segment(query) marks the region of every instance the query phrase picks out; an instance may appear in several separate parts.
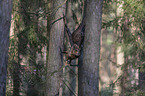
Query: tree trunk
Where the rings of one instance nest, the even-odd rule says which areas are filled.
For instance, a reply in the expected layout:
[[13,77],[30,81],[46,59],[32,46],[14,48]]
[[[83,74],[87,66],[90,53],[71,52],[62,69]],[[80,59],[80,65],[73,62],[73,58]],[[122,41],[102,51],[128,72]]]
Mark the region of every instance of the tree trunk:
[[[58,91],[63,89],[60,89],[61,87],[62,82],[60,82],[61,80],[62,71],[61,69],[62,65],[61,58],[61,53],[60,49],[62,49],[63,44],[64,28],[63,19],[60,20],[56,22],[52,25],[50,33],[49,50],[48,62],[47,73],[48,71],[47,76],[47,96],[59,96],[57,95],[61,96],[62,92],[60,92]],[[53,22],[62,17],[63,15],[63,9],[65,9],[61,7],[57,10],[54,11],[58,11],[53,16],[52,22]],[[53,9],[55,9],[62,4],[63,4],[64,0],[58,0],[60,1],[54,0],[52,2],[53,5]]]
[[83,64],[80,65],[79,70],[79,96],[99,96],[99,68],[100,50],[100,34],[101,30],[102,16],[102,6],[103,0],[87,0],[85,1],[86,5],[86,10],[85,17],[86,22],[85,31],[84,45],[83,54]]
[[[144,70],[141,68],[139,68],[139,89],[141,90],[145,90],[145,72],[141,70]],[[145,52],[143,51],[141,51],[140,54],[140,59],[143,63],[145,60]],[[142,31],[143,35],[145,35],[145,19],[143,19],[142,22],[142,27],[143,27]],[[144,69],[145,67],[144,65],[143,65],[142,66]],[[144,36],[143,36],[143,40],[144,40]],[[144,4],[145,6],[145,3]],[[142,39],[142,36],[141,37]],[[144,42],[145,42],[145,41],[144,41]]]
[[[20,92],[20,89],[21,85],[20,87],[21,83],[20,85],[21,77],[20,79],[21,75],[21,72],[20,74],[21,71],[20,72],[21,67],[21,63],[20,65],[21,62],[20,55],[22,48],[21,43],[23,42],[20,42],[21,37],[17,37],[17,34],[20,33],[20,29],[19,28],[21,23],[15,18],[12,18],[13,21],[11,22],[14,22],[15,26],[14,24],[14,28],[13,31],[10,31],[15,33],[13,33],[14,35],[13,39],[14,37],[15,39],[15,46],[14,44],[15,48],[15,52],[11,52],[16,54],[13,55],[15,56],[9,55],[12,57],[14,57],[12,61],[8,61],[11,62],[12,62],[13,70],[12,74],[13,80],[13,96],[19,96]],[[11,17],[15,17],[21,15],[15,12],[13,12],[13,16]],[[14,6],[13,5],[13,9],[18,11],[16,7]],[[11,49],[11,44],[10,47]],[[14,3],[16,3],[15,1]]]
[[[128,85],[127,87],[128,78],[127,80],[128,74],[128,57],[126,52],[124,50],[124,63],[122,76],[121,81],[121,90],[122,88],[121,96],[125,96],[127,92],[127,89]],[[127,16],[126,15],[125,20],[123,26],[123,38],[124,36],[123,42],[126,46],[127,48],[128,44],[128,36],[130,36],[129,31],[129,21]]]
[[[68,66],[64,68],[63,74],[65,74],[64,79],[64,84],[65,82],[63,89],[63,95],[66,96],[72,96],[76,95],[74,96],[78,95],[75,93],[77,93],[76,91],[77,75],[76,76],[77,72],[77,67],[72,66]],[[71,5],[72,0],[67,0],[66,7],[66,16],[67,24],[71,32],[72,33],[75,29],[75,23],[72,17],[73,16],[72,9],[72,3]],[[64,45],[65,43],[64,48],[64,50],[69,50],[69,46],[70,48],[71,46],[69,42],[69,40],[67,36],[67,34],[65,31]],[[77,65],[76,59],[74,60],[72,60],[72,64],[75,65]]]
[[6,86],[7,69],[8,57],[8,53],[9,37],[9,33],[11,18],[12,2],[12,0],[1,0],[0,3],[0,96],[5,96]]

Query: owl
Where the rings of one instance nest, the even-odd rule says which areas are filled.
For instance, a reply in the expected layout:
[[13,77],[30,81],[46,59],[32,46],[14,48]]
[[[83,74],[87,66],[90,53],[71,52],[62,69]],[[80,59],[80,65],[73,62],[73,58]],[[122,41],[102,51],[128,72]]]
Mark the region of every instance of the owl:
[[74,59],[78,58],[80,56],[81,46],[83,42],[84,38],[85,27],[85,23],[84,20],[85,22],[84,18],[76,30],[72,33],[70,31],[67,25],[65,17],[64,18],[64,22],[66,31],[68,35],[70,44],[71,44],[71,49],[67,51],[63,52],[64,53],[66,54],[66,58],[70,65],[71,65],[71,61]]

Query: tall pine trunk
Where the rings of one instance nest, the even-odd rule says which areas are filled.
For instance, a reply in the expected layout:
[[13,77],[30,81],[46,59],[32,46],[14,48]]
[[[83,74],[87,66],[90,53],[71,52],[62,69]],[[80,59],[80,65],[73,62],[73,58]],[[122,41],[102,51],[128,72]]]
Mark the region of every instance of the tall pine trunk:
[[12,2],[12,0],[1,0],[0,3],[0,96],[5,96],[6,86],[7,69],[8,58],[8,54],[9,38],[9,33],[11,18]]
[[86,22],[85,31],[84,45],[83,54],[83,63],[80,65],[79,70],[79,96],[99,96],[99,68],[100,50],[100,35],[101,31],[102,17],[102,6],[103,0],[85,0],[86,6],[85,5],[86,9],[85,17]]
[[[59,96],[61,96],[62,92],[58,92],[63,89],[61,89],[62,84],[61,80],[62,76],[60,75],[62,75],[62,71],[61,69],[62,65],[61,58],[61,53],[60,49],[61,50],[63,46],[64,27],[63,20],[64,19],[59,20],[52,25],[50,32],[49,45],[49,49],[47,71],[47,94],[45,95],[50,96],[58,96],[59,93]],[[54,8],[53,13],[55,14],[52,14],[54,18],[53,17],[52,22],[56,21],[56,20],[61,18],[63,15],[63,10],[62,6],[59,5],[63,4],[64,0],[54,0],[50,2],[52,2],[53,10]],[[61,7],[57,10],[58,6],[59,6]],[[55,13],[56,10],[57,12]]]
[[[77,67],[71,66],[66,66],[63,71],[64,76],[65,74],[64,79],[64,84],[63,91],[63,95],[72,96],[77,95],[76,88],[77,90],[76,82],[77,84],[77,74],[76,76],[77,72]],[[66,5],[66,18],[67,24],[69,28],[71,33],[75,30],[75,23],[73,19],[73,14],[72,10],[73,6],[72,8],[73,3],[72,5],[73,0],[67,0]],[[69,42],[69,40],[67,36],[67,32],[65,32],[64,45],[64,50],[69,50],[69,46],[70,48],[71,46]],[[73,59],[71,63],[74,65],[77,65],[76,58],[74,61]]]

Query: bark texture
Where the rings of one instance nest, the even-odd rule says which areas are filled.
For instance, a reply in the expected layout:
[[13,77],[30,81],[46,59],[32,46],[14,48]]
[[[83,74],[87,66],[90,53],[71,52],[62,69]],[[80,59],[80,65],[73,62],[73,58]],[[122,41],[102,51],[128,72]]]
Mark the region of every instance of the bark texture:
[[86,5],[85,21],[86,19],[85,32],[84,44],[83,55],[83,62],[84,63],[80,64],[79,71],[79,96],[99,96],[99,68],[100,50],[100,34],[101,30],[102,16],[102,6],[103,0],[85,0]]
[[[63,19],[62,19],[58,21],[53,24],[51,30],[50,29],[49,48],[48,65],[47,71],[48,69],[47,84],[47,96],[61,96],[62,93],[59,92],[59,89],[61,92],[62,88],[61,90],[61,84],[62,84],[61,80],[62,76],[61,78],[62,72],[61,67],[62,67],[60,47],[62,49],[63,44],[64,28]],[[53,22],[57,20],[62,17],[63,17],[63,12],[64,8],[62,8],[62,5],[58,10],[54,10],[57,11],[53,17],[54,17],[52,21]],[[61,5],[62,3],[63,5],[64,0],[54,0],[52,1],[53,9],[54,9]]]
[[[78,80],[74,77],[76,77],[76,73],[75,75],[77,68],[78,67],[70,66],[69,67],[65,67],[63,71],[63,74],[65,74],[64,79],[63,95],[64,96],[72,96],[76,94],[76,80]],[[75,22],[73,20],[72,15],[73,17],[72,8],[72,3],[71,5],[72,0],[67,0],[66,5],[66,19],[68,27],[69,28],[71,33],[75,30]],[[64,50],[69,50],[69,46],[70,48],[71,46],[69,43],[69,38],[67,37],[67,33],[65,29],[64,38],[65,36],[64,41]],[[76,60],[73,60],[71,63],[75,65],[76,65]]]
[[8,53],[9,37],[9,33],[11,18],[12,2],[12,0],[0,0],[0,96],[5,96],[6,86],[7,69],[8,57]]

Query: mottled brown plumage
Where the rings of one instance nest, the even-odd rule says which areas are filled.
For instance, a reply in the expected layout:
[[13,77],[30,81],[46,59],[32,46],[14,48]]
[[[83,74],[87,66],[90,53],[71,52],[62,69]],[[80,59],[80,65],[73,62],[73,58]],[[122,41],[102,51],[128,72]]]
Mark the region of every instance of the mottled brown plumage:
[[[75,45],[76,44],[80,47],[84,39],[84,37],[85,25],[81,23],[79,27],[72,33],[72,41]],[[83,21],[83,23],[84,23],[84,22]]]
[[66,59],[70,64],[71,62],[71,60],[78,58],[80,55],[80,49],[78,45],[74,44],[71,48],[71,50],[69,51],[62,52],[66,54]]
[[67,25],[66,20],[64,17],[65,26],[69,39],[71,45],[71,49],[66,52],[62,52],[66,54],[66,56],[67,62],[68,60],[71,65],[71,60],[78,58],[80,55],[81,45],[84,39],[85,26],[84,17],[81,23],[75,31],[71,34],[71,33]]

